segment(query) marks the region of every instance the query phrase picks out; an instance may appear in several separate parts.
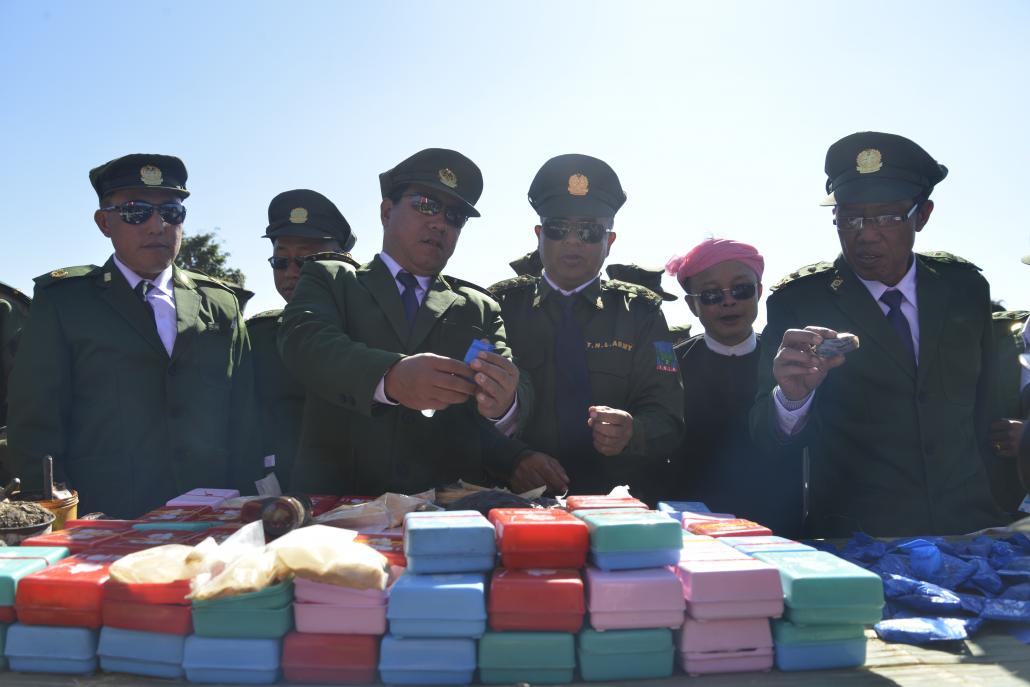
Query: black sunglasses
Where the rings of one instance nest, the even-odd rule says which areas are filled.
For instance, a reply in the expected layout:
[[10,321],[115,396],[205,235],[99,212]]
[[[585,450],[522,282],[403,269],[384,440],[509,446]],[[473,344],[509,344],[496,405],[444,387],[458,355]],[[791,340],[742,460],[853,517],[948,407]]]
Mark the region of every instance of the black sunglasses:
[[428,216],[434,216],[438,215],[442,212],[446,222],[458,229],[462,229],[467,222],[469,217],[460,211],[451,207],[446,206],[443,202],[434,197],[421,193],[414,193],[409,195],[412,207],[421,214]]
[[706,289],[698,293],[687,293],[686,297],[697,297],[703,305],[716,305],[723,302],[727,293],[735,300],[740,301],[749,300],[755,296],[757,289],[757,284],[739,284],[727,289]]
[[133,200],[122,204],[100,208],[101,211],[113,211],[118,212],[121,218],[126,224],[139,225],[148,221],[156,209],[163,222],[170,224],[180,224],[184,221],[186,214],[186,208],[178,202],[168,202],[157,205],[141,200]]
[[574,231],[581,242],[586,243],[599,243],[609,231],[606,225],[596,222],[571,222],[564,220],[545,220],[542,226],[545,237],[554,241],[564,241],[569,234]]
[[279,271],[288,269],[291,261],[300,269],[305,263],[314,261],[323,257],[324,253],[320,253],[298,257],[280,257],[274,256],[267,259],[273,270]]

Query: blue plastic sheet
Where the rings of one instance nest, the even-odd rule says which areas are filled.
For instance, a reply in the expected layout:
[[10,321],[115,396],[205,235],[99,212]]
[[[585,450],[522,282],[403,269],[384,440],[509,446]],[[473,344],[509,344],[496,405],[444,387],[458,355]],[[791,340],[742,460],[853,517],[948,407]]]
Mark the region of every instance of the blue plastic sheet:
[[925,644],[936,641],[962,640],[968,637],[967,629],[963,620],[958,618],[941,618],[912,617],[884,620],[874,625],[874,629],[879,637],[884,641],[914,644]]

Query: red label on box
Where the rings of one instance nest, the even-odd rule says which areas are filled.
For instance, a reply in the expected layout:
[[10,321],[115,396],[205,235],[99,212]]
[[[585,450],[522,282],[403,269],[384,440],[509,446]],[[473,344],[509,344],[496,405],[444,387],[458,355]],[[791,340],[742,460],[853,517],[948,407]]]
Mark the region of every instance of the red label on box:
[[198,520],[201,515],[211,513],[212,509],[208,506],[193,506],[171,507],[164,506],[153,510],[145,514],[138,519],[142,522],[181,521],[193,521]]
[[85,552],[102,542],[118,536],[119,532],[115,530],[89,527],[79,527],[71,529],[66,529],[25,539],[21,542],[21,546],[48,546],[67,547],[72,555]]
[[390,564],[403,567],[407,566],[403,543],[403,533],[358,534],[353,541],[368,545],[386,557]]
[[621,497],[601,495],[573,495],[566,498],[566,510],[573,511],[587,509],[614,508],[624,508],[644,510],[649,510],[648,506],[638,499],[631,497]]

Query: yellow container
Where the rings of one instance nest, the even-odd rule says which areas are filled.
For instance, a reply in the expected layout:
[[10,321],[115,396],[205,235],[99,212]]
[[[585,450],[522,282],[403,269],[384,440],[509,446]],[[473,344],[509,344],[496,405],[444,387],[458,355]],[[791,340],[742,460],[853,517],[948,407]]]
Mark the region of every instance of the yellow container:
[[32,501],[45,508],[55,516],[52,529],[55,531],[63,529],[67,520],[77,519],[77,508],[79,500],[77,492],[73,490],[70,496],[63,499],[41,500],[41,492],[20,493],[14,496],[12,500],[21,501]]

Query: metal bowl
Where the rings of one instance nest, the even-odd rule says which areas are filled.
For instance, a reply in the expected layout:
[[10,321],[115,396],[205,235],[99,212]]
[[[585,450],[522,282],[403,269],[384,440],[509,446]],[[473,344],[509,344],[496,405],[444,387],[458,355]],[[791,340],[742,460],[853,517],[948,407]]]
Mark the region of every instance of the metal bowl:
[[49,514],[49,519],[43,523],[15,528],[0,528],[0,539],[8,546],[17,546],[26,538],[49,533],[52,531],[52,526],[56,516]]

